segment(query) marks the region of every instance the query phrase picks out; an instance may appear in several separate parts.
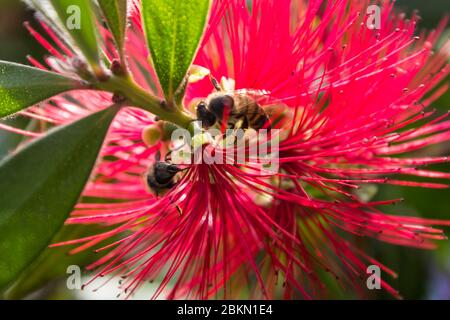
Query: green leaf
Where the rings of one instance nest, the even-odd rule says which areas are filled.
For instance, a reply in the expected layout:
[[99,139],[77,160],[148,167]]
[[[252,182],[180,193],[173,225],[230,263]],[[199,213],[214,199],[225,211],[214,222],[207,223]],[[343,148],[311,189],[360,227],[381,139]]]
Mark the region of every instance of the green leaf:
[[14,280],[48,245],[51,239],[60,228],[75,205],[90,175],[111,122],[117,112],[118,107],[111,107],[69,125],[54,129],[42,138],[32,142],[17,153],[4,159],[0,164],[0,288],[4,287]]
[[120,52],[123,52],[124,41],[125,37],[126,30],[127,16],[127,0],[98,0],[100,6],[104,14],[107,21],[109,27],[112,32]]
[[200,41],[204,31],[210,6],[210,0],[191,0],[187,1],[173,0],[142,0],[142,11],[148,45],[151,53],[151,57],[162,88],[168,101],[172,102],[174,94],[182,82],[191,64],[198,49]]
[[8,116],[62,92],[78,88],[80,87],[80,82],[76,80],[68,78],[58,74],[19,64],[0,61],[0,118]]
[[[99,256],[92,254],[92,250],[86,250],[76,254],[68,254],[68,251],[74,247],[68,246],[47,248],[33,261],[13,284],[4,294],[4,298],[14,300],[26,298],[26,296],[54,282],[67,279],[67,268],[72,265],[76,265],[82,268],[97,260]],[[82,238],[105,231],[105,226],[89,225],[64,225],[56,234],[50,243],[58,243],[69,240]],[[115,241],[113,237],[99,246],[104,246]],[[109,251],[105,250],[104,255]]]
[[[23,141],[24,137],[23,135],[0,129],[0,160],[5,157],[9,154]],[[29,124],[31,120],[22,116],[13,118],[2,120],[1,119],[0,124],[5,125],[12,126],[21,129],[25,129]]]
[[92,0],[50,0],[65,28],[69,33],[77,46],[79,47],[86,58],[95,68],[100,65],[100,58],[96,22],[92,4]]

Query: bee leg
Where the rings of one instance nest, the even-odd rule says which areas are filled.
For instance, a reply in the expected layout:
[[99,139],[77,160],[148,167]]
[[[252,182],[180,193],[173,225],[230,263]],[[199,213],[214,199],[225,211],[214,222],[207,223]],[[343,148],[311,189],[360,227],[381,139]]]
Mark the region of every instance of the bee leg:
[[233,118],[235,119],[234,122],[229,122],[228,124],[230,128],[234,130],[241,129],[247,129],[249,126],[247,118],[244,116],[245,117]]
[[248,129],[249,127],[249,122],[247,118],[248,117],[244,117],[242,120],[240,129]]

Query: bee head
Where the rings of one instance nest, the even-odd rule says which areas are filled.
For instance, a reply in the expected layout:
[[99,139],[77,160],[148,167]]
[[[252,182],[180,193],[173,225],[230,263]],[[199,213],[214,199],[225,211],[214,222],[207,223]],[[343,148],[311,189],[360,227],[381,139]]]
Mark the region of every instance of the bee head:
[[198,105],[196,110],[197,116],[197,120],[201,121],[203,127],[208,128],[214,125],[216,121],[216,117],[213,113],[208,110],[206,103],[202,101]]
[[228,114],[229,113],[233,110],[234,106],[234,100],[231,96],[227,95],[220,95],[222,96],[215,97],[210,100],[208,107],[209,111],[213,113],[218,119],[223,119],[224,114],[225,110]]
[[156,162],[153,168],[154,172],[154,176],[156,180],[158,183],[163,185],[169,183],[173,178],[180,170],[176,165],[165,162],[157,161],[159,162]]

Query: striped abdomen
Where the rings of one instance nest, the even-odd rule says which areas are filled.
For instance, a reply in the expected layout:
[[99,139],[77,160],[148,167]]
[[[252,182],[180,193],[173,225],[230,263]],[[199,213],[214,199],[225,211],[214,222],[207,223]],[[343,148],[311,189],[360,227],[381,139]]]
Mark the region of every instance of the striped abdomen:
[[260,106],[255,99],[247,95],[239,94],[233,97],[235,102],[234,107],[231,118],[228,122],[233,119],[235,124],[239,121],[243,121],[242,128],[252,128],[256,130],[263,128],[269,128],[269,119],[266,113]]

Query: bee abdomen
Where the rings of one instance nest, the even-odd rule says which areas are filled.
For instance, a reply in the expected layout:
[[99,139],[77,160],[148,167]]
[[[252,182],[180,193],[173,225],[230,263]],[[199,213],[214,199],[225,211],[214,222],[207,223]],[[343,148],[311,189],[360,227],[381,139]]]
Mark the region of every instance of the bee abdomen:
[[270,121],[268,117],[265,113],[260,113],[259,115],[252,120],[249,120],[249,126],[254,129],[257,130],[264,128],[266,129],[270,129],[270,125],[269,123]]
[[236,102],[236,116],[240,118],[245,117],[248,127],[252,128],[256,130],[260,129],[266,126],[269,121],[267,114],[265,112],[255,100],[247,96],[239,95],[235,98]]

